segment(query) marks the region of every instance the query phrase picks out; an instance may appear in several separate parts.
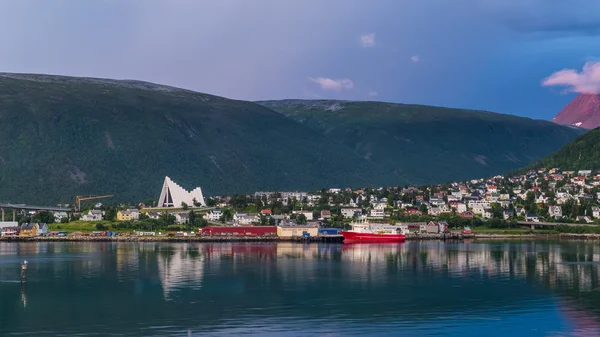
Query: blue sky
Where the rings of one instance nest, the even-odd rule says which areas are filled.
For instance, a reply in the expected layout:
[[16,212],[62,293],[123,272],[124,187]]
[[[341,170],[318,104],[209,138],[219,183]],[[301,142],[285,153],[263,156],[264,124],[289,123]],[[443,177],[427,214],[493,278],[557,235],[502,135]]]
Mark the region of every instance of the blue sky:
[[[600,58],[600,1],[594,0],[240,0],[189,1],[127,0],[49,1],[45,0],[0,0],[0,71],[57,74],[143,80],[181,87],[237,99],[326,98],[414,103],[489,110],[549,120],[583,88],[600,88],[596,77],[579,75],[587,61],[592,67]],[[555,80],[553,86],[542,86],[542,81],[561,69],[574,69],[570,77]]]

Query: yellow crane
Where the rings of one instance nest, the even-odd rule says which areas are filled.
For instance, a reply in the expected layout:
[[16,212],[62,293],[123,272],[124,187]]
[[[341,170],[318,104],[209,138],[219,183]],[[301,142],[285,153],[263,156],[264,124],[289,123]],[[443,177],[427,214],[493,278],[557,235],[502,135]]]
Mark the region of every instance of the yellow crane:
[[111,197],[114,195],[103,195],[99,196],[89,195],[87,196],[76,196],[76,200],[77,210],[79,213],[81,210],[80,205],[81,201],[91,200]]

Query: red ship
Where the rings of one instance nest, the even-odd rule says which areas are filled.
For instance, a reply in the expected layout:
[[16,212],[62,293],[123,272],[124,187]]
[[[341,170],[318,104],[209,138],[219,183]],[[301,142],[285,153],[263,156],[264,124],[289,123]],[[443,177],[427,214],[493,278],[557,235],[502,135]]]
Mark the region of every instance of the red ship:
[[347,231],[341,231],[344,238],[344,243],[357,243],[361,242],[366,243],[385,243],[404,242],[407,237],[403,234],[381,233],[370,233]]
[[344,243],[385,243],[404,242],[406,238],[401,227],[387,224],[371,224],[364,218],[351,224],[353,230],[347,231],[342,231],[341,233],[344,238]]

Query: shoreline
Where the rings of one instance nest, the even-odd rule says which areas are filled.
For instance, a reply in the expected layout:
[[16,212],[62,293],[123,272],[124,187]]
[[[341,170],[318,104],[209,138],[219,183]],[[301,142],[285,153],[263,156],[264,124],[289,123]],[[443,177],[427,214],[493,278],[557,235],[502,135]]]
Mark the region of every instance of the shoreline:
[[[101,237],[83,236],[66,236],[64,237],[4,237],[0,238],[0,243],[5,242],[196,242],[217,243],[240,242],[269,242],[273,243],[284,242],[313,243],[334,243],[341,244],[344,239],[340,236],[298,237],[281,238],[277,237],[204,237],[200,236],[178,237],[134,236]],[[450,233],[446,234],[429,234],[407,235],[406,241],[421,241],[430,240],[453,241],[476,240],[505,239],[568,239],[591,240],[600,240],[600,234],[575,234],[571,233],[553,234],[463,234],[458,235]]]

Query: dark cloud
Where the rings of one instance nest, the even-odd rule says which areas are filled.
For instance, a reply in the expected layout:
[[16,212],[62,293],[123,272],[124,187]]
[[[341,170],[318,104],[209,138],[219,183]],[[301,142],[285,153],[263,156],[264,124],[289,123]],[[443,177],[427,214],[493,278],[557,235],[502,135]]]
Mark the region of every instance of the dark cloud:
[[479,7],[498,22],[510,29],[520,33],[543,33],[563,35],[567,34],[588,35],[600,35],[600,1],[596,0],[478,0]]

